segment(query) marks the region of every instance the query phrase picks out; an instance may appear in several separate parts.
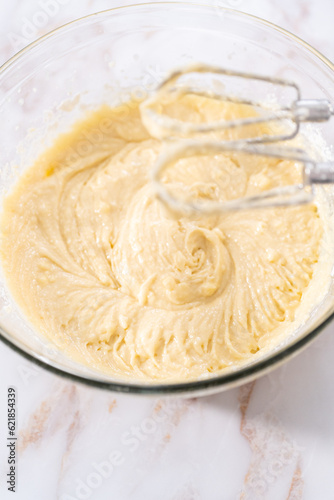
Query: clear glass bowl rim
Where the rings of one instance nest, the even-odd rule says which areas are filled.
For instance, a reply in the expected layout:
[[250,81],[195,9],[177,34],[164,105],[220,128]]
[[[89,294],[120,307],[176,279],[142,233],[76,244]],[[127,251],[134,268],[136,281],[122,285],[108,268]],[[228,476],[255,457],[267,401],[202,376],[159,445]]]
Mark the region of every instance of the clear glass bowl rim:
[[[98,388],[117,392],[153,395],[170,395],[199,393],[214,392],[242,384],[254,379],[270,371],[298,353],[320,334],[334,319],[334,310],[315,328],[288,346],[274,352],[265,358],[235,371],[189,382],[157,383],[151,382],[143,383],[136,383],[131,381],[117,382],[111,382],[87,377],[68,371],[47,361],[41,356],[29,350],[20,342],[13,338],[10,334],[0,327],[0,339],[3,343],[28,360],[54,374],[75,382]],[[233,9],[223,7],[190,2],[149,2],[112,8],[85,16],[65,24],[47,33],[21,50],[13,56],[0,67],[0,78],[12,66],[23,58],[25,54],[60,32],[65,32],[91,19],[105,16],[119,11],[138,10],[149,7],[157,10],[166,7],[197,9],[206,9],[210,11],[217,9],[228,12],[267,27],[284,35],[305,48],[323,62],[333,73],[334,80],[334,64],[316,49],[303,40],[287,30],[259,17]]]

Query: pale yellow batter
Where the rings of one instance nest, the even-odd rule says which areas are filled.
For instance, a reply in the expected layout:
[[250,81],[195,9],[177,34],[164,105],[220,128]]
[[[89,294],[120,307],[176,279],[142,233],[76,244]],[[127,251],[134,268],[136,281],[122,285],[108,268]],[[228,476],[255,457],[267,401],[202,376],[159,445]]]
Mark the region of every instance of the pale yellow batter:
[[[162,144],[149,136],[141,121],[137,104],[130,103],[118,109],[103,108],[76,126],[72,132],[60,138],[21,179],[6,200],[2,222],[3,239],[2,250],[3,265],[12,294],[34,326],[74,358],[115,376],[142,379],[184,380],[193,379],[251,360],[255,353],[274,344],[293,322],[306,290],[312,285],[312,277],[318,261],[323,225],[315,205],[231,213],[223,216],[187,218],[174,215],[155,198],[148,178]],[[177,186],[186,185],[195,197],[225,200],[256,193],[281,185],[300,181],[300,166],[288,161],[256,159],[242,155],[220,154],[181,160],[166,173],[165,180]],[[164,110],[172,117],[193,121],[208,120],[235,112],[239,116],[251,113],[249,108],[224,104],[203,97],[184,96]]]

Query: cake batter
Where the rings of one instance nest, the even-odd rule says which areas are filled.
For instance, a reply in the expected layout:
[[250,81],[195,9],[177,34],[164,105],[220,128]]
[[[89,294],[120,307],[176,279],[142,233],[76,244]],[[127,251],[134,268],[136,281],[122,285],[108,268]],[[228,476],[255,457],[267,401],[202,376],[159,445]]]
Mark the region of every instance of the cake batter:
[[[118,378],[183,381],[198,378],[249,362],[256,354],[275,344],[293,323],[306,291],[312,284],[312,278],[318,262],[323,229],[323,224],[316,205],[237,212],[219,216],[184,217],[171,212],[155,198],[149,179],[151,168],[162,147],[159,140],[151,137],[143,125],[137,103],[133,102],[119,108],[103,107],[76,125],[70,133],[62,136],[21,178],[6,200],[2,220],[2,260],[8,283],[14,297],[36,329],[46,336],[73,358]],[[223,200],[254,194],[282,185],[298,183],[300,179],[300,165],[287,161],[224,153],[183,159],[166,171],[164,181],[186,190],[195,198]],[[166,106],[165,112],[175,118],[191,121],[208,121],[224,115],[245,116],[252,112],[248,106],[223,103],[204,97],[187,95]],[[237,138],[238,130],[225,132]]]

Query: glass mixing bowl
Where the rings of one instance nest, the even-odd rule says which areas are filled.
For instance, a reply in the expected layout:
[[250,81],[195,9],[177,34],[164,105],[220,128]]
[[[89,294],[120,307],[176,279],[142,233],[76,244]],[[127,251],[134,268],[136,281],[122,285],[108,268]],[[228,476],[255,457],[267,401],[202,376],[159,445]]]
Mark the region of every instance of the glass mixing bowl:
[[[95,14],[71,23],[54,31],[35,42],[8,61],[0,70],[0,114],[2,126],[0,156],[1,200],[15,182],[22,171],[30,166],[43,150],[47,148],[59,134],[67,130],[90,109],[95,109],[103,103],[116,104],[125,103],[131,98],[143,99],[172,69],[194,62],[200,62],[232,69],[259,73],[291,79],[299,85],[305,98],[325,98],[334,102],[334,66],[314,49],[291,34],[263,20],[231,10],[214,7],[177,3],[158,3],[119,8]],[[316,336],[333,319],[334,301],[332,290],[298,333],[256,362],[229,372],[192,382],[178,383],[140,383],[119,380],[90,369],[71,360],[36,332],[20,312],[0,275],[0,334],[4,342],[22,355],[53,372],[76,381],[111,390],[149,394],[206,394],[244,383],[274,368],[298,352]],[[316,125],[329,144],[332,137],[332,123]],[[91,146],[87,140],[75,154],[83,154]]]

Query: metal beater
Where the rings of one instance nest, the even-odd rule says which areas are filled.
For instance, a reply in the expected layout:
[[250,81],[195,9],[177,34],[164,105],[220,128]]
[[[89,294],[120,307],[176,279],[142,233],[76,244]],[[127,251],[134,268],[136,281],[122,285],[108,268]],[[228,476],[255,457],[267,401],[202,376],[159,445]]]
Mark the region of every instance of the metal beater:
[[[282,79],[228,70],[206,65],[196,65],[173,73],[161,84],[155,93],[140,105],[141,116],[144,124],[153,137],[165,140],[165,147],[152,169],[152,181],[157,197],[174,210],[188,214],[199,213],[212,214],[238,210],[300,204],[312,201],[314,194],[314,184],[334,183],[334,162],[315,162],[304,150],[286,146],[285,142],[297,136],[302,122],[324,122],[329,120],[334,113],[334,107],[328,100],[302,99],[299,87],[295,83]],[[258,195],[221,202],[213,201],[203,202],[184,200],[178,196],[162,182],[162,174],[170,165],[180,159],[196,155],[226,153],[226,152],[251,154],[278,158],[302,163],[302,183],[281,187],[266,191]],[[157,107],[166,97],[193,94],[232,103],[249,105],[256,110],[256,115],[244,118],[229,120],[219,120],[209,123],[193,123],[180,121],[157,111]],[[284,127],[273,128],[270,134],[234,140],[211,140],[206,138],[206,134],[263,123],[269,124],[274,122],[284,124]],[[261,98],[270,89],[275,96],[279,95],[283,103],[251,99],[247,97],[254,90],[260,91]],[[233,93],[235,80],[243,82],[237,95]],[[212,82],[212,74],[224,78],[224,86],[220,82]],[[193,82],[195,74],[203,77],[204,83]],[[266,91],[260,86],[267,86]]]

